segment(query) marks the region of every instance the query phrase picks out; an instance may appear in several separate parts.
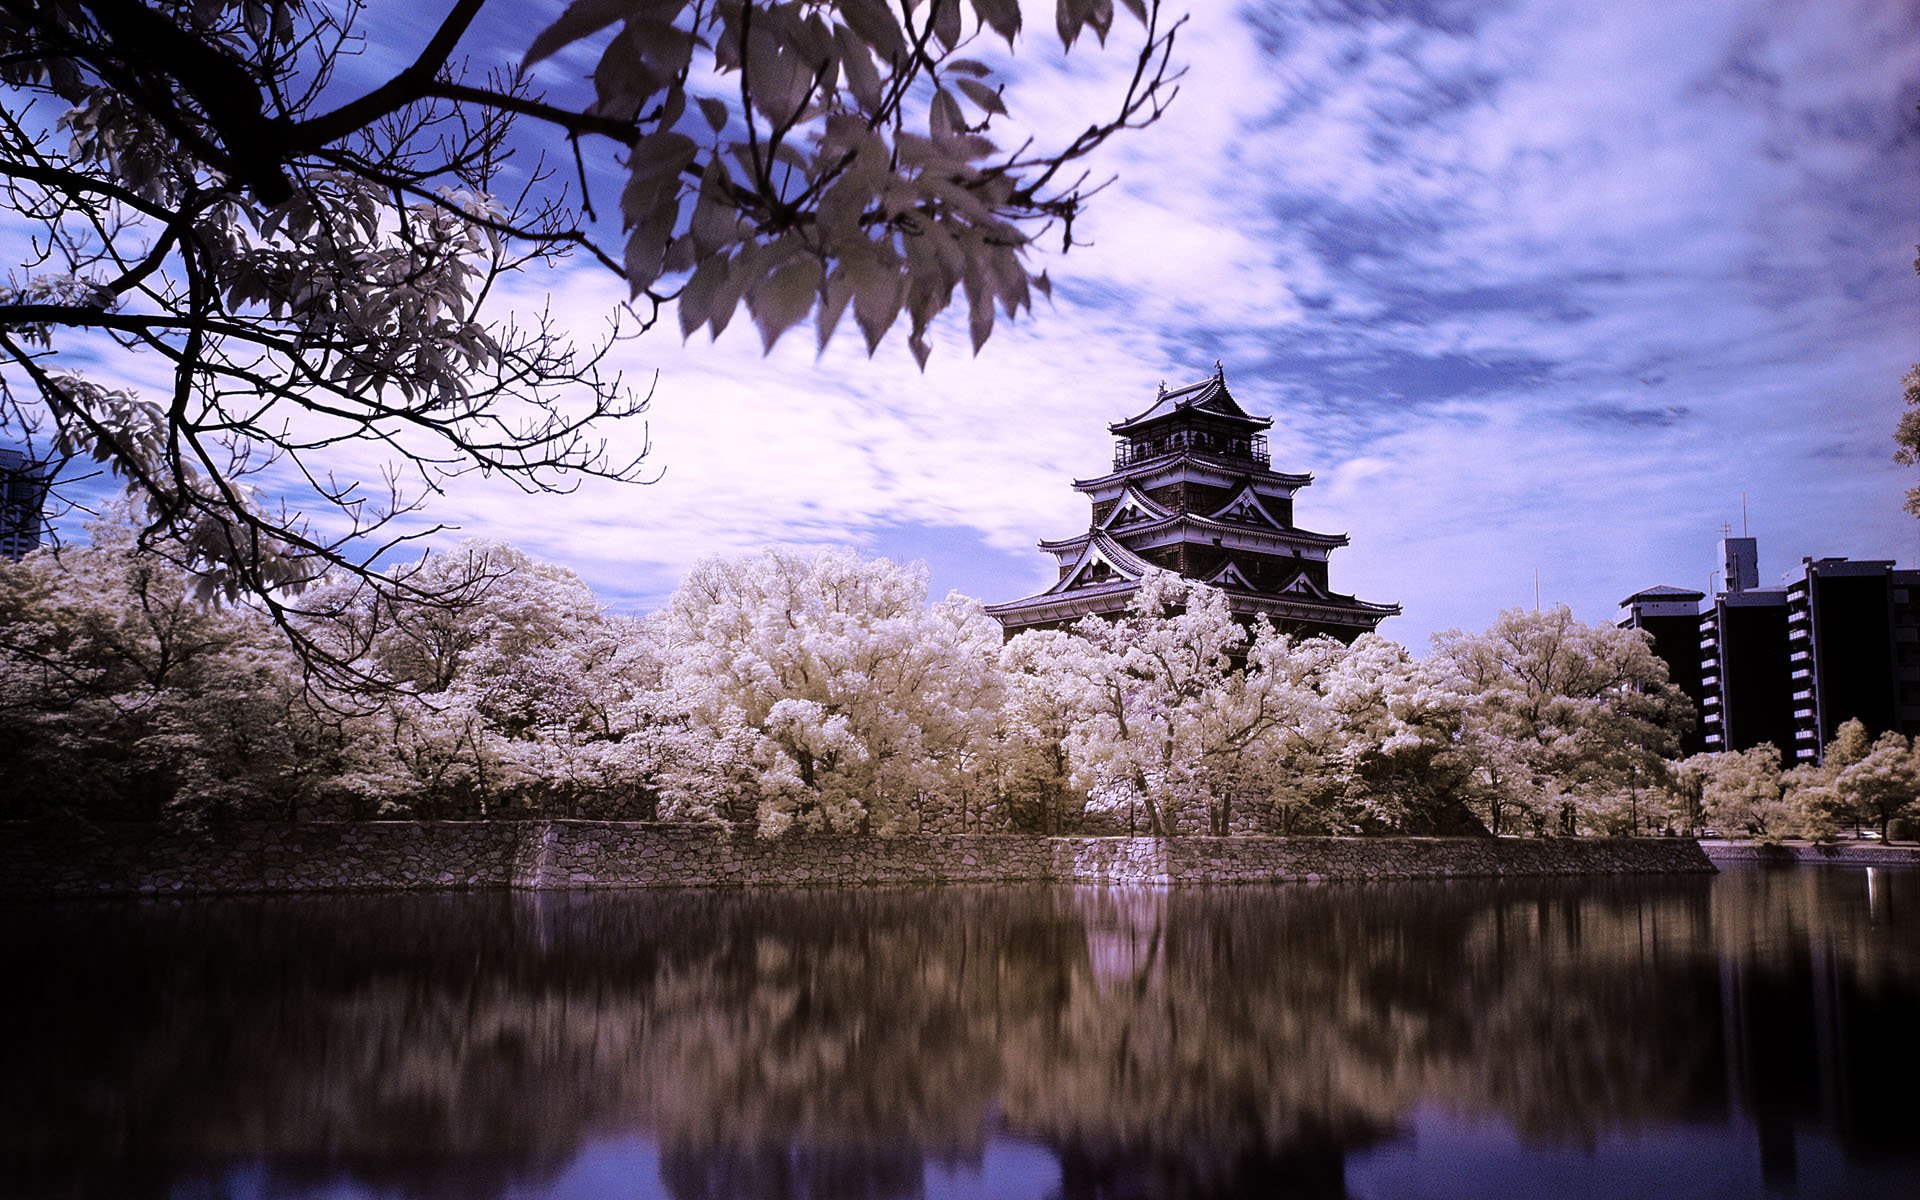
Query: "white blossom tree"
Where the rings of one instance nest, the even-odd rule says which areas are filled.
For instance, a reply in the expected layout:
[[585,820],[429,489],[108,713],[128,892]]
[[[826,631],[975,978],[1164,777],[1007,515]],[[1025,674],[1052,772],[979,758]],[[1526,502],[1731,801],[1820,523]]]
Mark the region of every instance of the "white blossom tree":
[[1115,620],[1086,617],[1072,631],[1082,647],[1076,663],[1085,681],[1087,708],[1067,741],[1076,784],[1089,794],[1092,810],[1127,814],[1130,831],[1142,823],[1146,832],[1167,837],[1200,823],[1212,824],[1226,802],[1216,773],[1223,740],[1233,736],[1232,717],[1220,710],[1236,654],[1248,638],[1229,612],[1221,592],[1162,570],[1144,575],[1125,615]]
[[1851,719],[1839,725],[1834,737],[1825,747],[1819,762],[1800,763],[1779,773],[1782,798],[1791,813],[1800,834],[1812,840],[1823,841],[1836,837],[1844,826],[1858,825],[1860,817],[1848,798],[1835,786],[1842,771],[1866,757],[1872,748],[1873,740],[1863,723],[1857,719]]
[[0,768],[7,815],[15,818],[61,812],[103,817],[158,818],[189,826],[231,817],[296,817],[336,764],[328,720],[306,702],[293,656],[255,612],[199,604],[192,576],[169,563],[139,550],[124,512],[109,512],[90,526],[91,543],[59,553],[39,550],[18,563],[0,562]]
[[1061,630],[1028,630],[1006,641],[999,660],[1003,700],[992,749],[999,774],[999,789],[1009,809],[1009,818],[1015,829],[1057,835],[1085,809],[1086,796],[1074,783],[1069,743],[1089,709],[1091,698],[1091,646]]
[[466,594],[459,604],[360,585],[354,578],[327,581],[317,591],[318,608],[326,615],[306,620],[302,635],[333,660],[392,685],[371,692],[316,683],[322,699],[341,711],[353,747],[341,790],[377,812],[476,816],[541,807],[541,798],[569,775],[565,762],[545,754],[545,744],[592,726],[607,704],[601,692],[609,676],[592,671],[594,650],[603,643],[599,606],[588,588],[569,570],[540,562],[503,543],[475,539],[404,568],[430,598],[458,586]]
[[1071,632],[1023,635],[1008,645],[1009,690],[1019,701],[1009,716],[1027,736],[1015,740],[1027,778],[1062,795],[1063,771],[1088,799],[1088,807],[1116,823],[1164,836],[1187,832],[1343,833],[1369,831],[1467,832],[1474,824],[1462,809],[1467,773],[1456,746],[1461,700],[1444,673],[1415,662],[1395,643],[1369,634],[1350,647],[1325,637],[1295,640],[1259,620],[1249,629],[1234,618],[1219,590],[1163,572],[1147,576],[1125,616],[1115,621],[1085,620]]
[[929,806],[945,809],[981,795],[991,785],[975,776],[982,747],[999,710],[999,628],[974,601],[956,596],[929,607],[925,569],[862,558],[854,552],[772,549],[744,558],[709,560],[694,567],[658,618],[670,688],[699,730],[746,745],[755,765],[753,811],[761,832],[770,836],[797,831],[889,833],[918,829]]
[[1674,749],[1688,712],[1685,696],[1668,682],[1665,666],[1641,633],[1579,622],[1564,605],[1542,612],[1504,611],[1486,632],[1472,635],[1455,629],[1435,636],[1435,659],[1451,673],[1453,686],[1464,699],[1462,740],[1475,755],[1482,818],[1496,834],[1520,827],[1571,833],[1583,828],[1638,829],[1641,814],[1627,807],[1652,785]]
[[[1090,808],[1162,837],[1195,831],[1219,835],[1254,826],[1292,832],[1304,813],[1326,809],[1340,788],[1337,758],[1348,746],[1341,718],[1320,691],[1331,665],[1346,656],[1345,648],[1326,638],[1296,643],[1259,621],[1251,632],[1234,618],[1220,590],[1166,572],[1146,575],[1123,617],[1110,621],[1090,618],[1075,626],[1066,671],[1083,693],[1082,706],[1065,742],[1076,783],[1090,796]],[[1324,827],[1323,816],[1304,819],[1310,828]]]
[[1687,759],[1687,764],[1700,778],[1702,813],[1708,825],[1723,833],[1772,841],[1800,832],[1801,816],[1784,796],[1780,749],[1770,742],[1741,751],[1700,754]]
[[1911,740],[1901,733],[1890,731],[1876,738],[1863,756],[1839,769],[1833,785],[1834,790],[1850,810],[1855,819],[1875,826],[1884,839],[1891,821],[1913,813],[1920,804],[1920,759]]
[[1802,763],[1782,771],[1780,777],[1782,799],[1792,818],[1798,834],[1812,841],[1828,841],[1837,837],[1843,825],[1850,824],[1855,820],[1850,806],[1835,787],[1838,768],[1829,768],[1811,763]]
[[1333,734],[1321,754],[1340,806],[1334,827],[1356,831],[1459,834],[1481,831],[1465,804],[1472,785],[1472,761],[1459,742],[1465,701],[1444,663],[1414,661],[1403,646],[1376,634],[1365,634],[1347,648],[1320,638],[1317,656],[1323,664],[1315,682],[1319,723]]

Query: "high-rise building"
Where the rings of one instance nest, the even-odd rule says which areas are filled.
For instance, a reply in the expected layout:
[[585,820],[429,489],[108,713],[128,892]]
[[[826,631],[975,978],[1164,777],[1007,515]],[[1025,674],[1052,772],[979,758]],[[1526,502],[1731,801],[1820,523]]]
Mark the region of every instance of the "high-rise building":
[[1076,536],[1039,544],[1057,560],[1058,581],[1039,594],[987,608],[1010,634],[1031,628],[1059,627],[1089,615],[1114,616],[1124,611],[1144,574],[1158,567],[1221,588],[1232,611],[1244,620],[1266,615],[1281,630],[1301,635],[1327,634],[1348,642],[1400,611],[1398,605],[1363,601],[1331,590],[1327,566],[1332,550],[1349,544],[1346,535],[1314,532],[1294,525],[1294,496],[1313,476],[1271,470],[1266,433],[1273,419],[1249,415],[1231,394],[1219,366],[1210,378],[1169,391],[1163,385],[1150,408],[1108,427],[1117,439],[1110,472],[1072,484],[1091,501],[1091,526]]
[[1840,725],[1851,718],[1861,721],[1871,735],[1900,728],[1900,681],[1895,649],[1895,564],[1886,560],[1850,561],[1844,558],[1807,559],[1787,577],[1788,633],[1796,731],[1795,760],[1815,762]]
[[1693,754],[1705,748],[1704,731],[1700,717],[1704,703],[1700,649],[1701,602],[1705,599],[1705,593],[1669,586],[1657,586],[1639,591],[1623,601],[1617,625],[1621,628],[1643,630],[1650,635],[1654,652],[1668,664],[1670,682],[1687,695],[1694,713],[1694,724],[1682,741],[1682,754]]
[[1784,589],[1749,588],[1719,593],[1701,617],[1698,653],[1703,694],[1700,722],[1704,747],[1709,752],[1746,750],[1769,742],[1779,747],[1784,761],[1791,762],[1796,739],[1788,666],[1787,599]]
[[44,464],[17,450],[0,448],[0,555],[16,560],[41,545],[48,477]]
[[1697,633],[1690,646],[1686,632],[1687,610],[1706,597],[1677,588],[1650,588],[1624,601],[1620,626],[1648,629],[1676,684],[1696,697],[1700,749],[1737,752],[1770,742],[1780,748],[1784,763],[1816,762],[1843,722],[1859,719],[1871,735],[1891,730],[1920,734],[1920,571],[1896,569],[1891,561],[1804,558],[1778,588],[1759,588],[1755,538],[1723,538],[1719,556],[1727,586],[1697,616]]
[[1896,568],[1891,574],[1893,654],[1896,690],[1895,727],[1902,732],[1912,734],[1920,731],[1920,570]]

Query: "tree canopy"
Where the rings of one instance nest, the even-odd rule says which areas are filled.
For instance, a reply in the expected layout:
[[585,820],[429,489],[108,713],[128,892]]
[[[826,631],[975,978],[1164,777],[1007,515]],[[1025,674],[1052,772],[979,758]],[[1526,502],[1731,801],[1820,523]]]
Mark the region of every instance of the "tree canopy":
[[[1182,835],[1524,832],[1633,833],[1672,827],[1689,775],[1710,767],[1707,809],[1719,821],[1756,796],[1769,829],[1788,828],[1778,761],[1756,763],[1757,785],[1734,784],[1741,756],[1719,756],[1673,771],[1674,694],[1640,634],[1573,621],[1565,612],[1504,614],[1488,632],[1451,632],[1427,661],[1381,637],[1300,639],[1234,620],[1220,591],[1164,572],[1148,576],[1125,617],[1007,639],[975,601],[957,595],[929,604],[926,570],[838,550],[776,550],[700,563],[660,611],[644,618],[607,613],[574,574],[496,542],[474,540],[429,561],[422,587],[476,575],[494,581],[472,602],[453,607],[332,580],[302,635],[394,685],[376,692],[311,672],[255,608],[195,605],[187,571],[140,547],[125,513],[99,526],[91,544],[0,565],[0,711],[1,817],[66,813],[206,823],[235,819],[618,817],[726,824],[759,833],[1064,832]],[[1858,735],[1832,753],[1833,793],[1877,821],[1901,814],[1912,761],[1909,749]]]
[[1448,632],[1435,636],[1436,658],[1450,665],[1458,689],[1465,698],[1463,738],[1475,747],[1486,822],[1494,832],[1551,827],[1569,833],[1581,826],[1619,824],[1623,833],[1641,827],[1640,794],[1659,782],[1660,764],[1677,751],[1679,732],[1690,719],[1685,695],[1668,681],[1666,668],[1645,637],[1633,631],[1579,622],[1565,605],[1543,611],[1507,610],[1483,633]]
[[497,542],[473,539],[419,567],[429,593],[445,578],[492,581],[466,604],[448,605],[330,579],[300,634],[361,674],[316,672],[256,608],[197,604],[192,574],[141,545],[124,506],[95,523],[89,543],[0,565],[0,820],[57,814],[206,824],[229,820],[582,816],[718,823],[762,834],[1024,831],[1111,834],[1638,834],[1716,830],[1732,836],[1830,838],[1920,812],[1920,750],[1906,737],[1843,722],[1819,759],[1785,769],[1775,746],[1673,760],[1688,708],[1641,632],[1579,622],[1566,609],[1503,612],[1485,631],[1447,631],[1424,661],[1377,634],[1346,644],[1237,622],[1217,589],[1163,572],[1149,575],[1123,618],[1003,637],[976,601],[956,594],[929,604],[925,569],[839,550],[778,549],[699,563],[660,611],[642,618],[607,612],[575,574]]
[[[564,489],[584,477],[634,478],[640,464],[609,455],[602,423],[641,413],[647,400],[606,368],[611,337],[650,326],[671,299],[683,332],[721,331],[744,304],[767,345],[812,314],[822,346],[849,312],[871,352],[902,315],[923,365],[932,321],[961,293],[975,348],[1048,283],[1030,258],[1042,232],[1058,229],[1064,248],[1095,185],[1074,165],[1114,134],[1152,122],[1174,93],[1169,63],[1176,30],[1149,1],[1059,0],[1053,33],[1066,48],[1131,27],[1133,66],[1108,112],[1068,131],[1015,125],[1016,90],[988,44],[1013,49],[1024,29],[1018,0],[577,0],[530,40],[522,62],[470,67],[461,47],[486,0],[452,0],[400,68],[363,86],[361,6],[354,0],[4,0],[0,15],[0,205],[27,261],[0,290],[0,436],[27,441],[38,458],[95,463],[132,491],[142,540],[193,573],[201,596],[250,596],[295,630],[305,587],[331,569],[425,598],[475,584],[374,571],[394,545],[433,531],[401,517],[466,471],[502,476],[527,489]],[[600,341],[578,344],[546,314],[517,312],[502,298],[504,279],[523,265],[580,255],[624,276],[635,303]],[[532,71],[583,48],[592,62],[590,99],[548,101]],[[588,186],[587,154],[612,156],[626,176],[609,239]],[[375,446],[390,464],[375,480],[339,468],[341,446]]]
[[[1920,362],[1909,369],[1903,379],[1905,408],[1896,427],[1894,438],[1896,443],[1895,462],[1910,466],[1920,463]],[[1920,517],[1920,484],[1908,490],[1905,502],[1906,511]],[[1920,273],[1920,257],[1916,257],[1914,267]]]

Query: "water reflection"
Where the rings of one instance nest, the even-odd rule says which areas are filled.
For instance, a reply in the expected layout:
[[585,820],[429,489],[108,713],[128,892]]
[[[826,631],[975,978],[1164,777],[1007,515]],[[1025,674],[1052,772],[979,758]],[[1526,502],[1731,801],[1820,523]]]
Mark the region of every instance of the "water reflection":
[[6,908],[0,942],[16,983],[6,991],[0,1102],[0,1193],[25,1196],[638,1196],[693,1200],[1025,1196],[1080,1200],[1278,1196],[1552,1194],[1563,1171],[1607,1194],[1716,1195],[1795,1189],[1801,1194],[1920,1195],[1920,1064],[1912,1023],[1920,995],[1919,872],[1801,871],[1665,881],[1185,890],[1048,889],[264,899]]

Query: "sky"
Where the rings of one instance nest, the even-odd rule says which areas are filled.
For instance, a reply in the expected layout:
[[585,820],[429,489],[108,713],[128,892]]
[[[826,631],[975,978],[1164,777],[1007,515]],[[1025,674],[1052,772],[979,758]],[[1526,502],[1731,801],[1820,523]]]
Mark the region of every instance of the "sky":
[[[1199,380],[1219,361],[1244,407],[1273,417],[1273,467],[1315,475],[1295,504],[1300,525],[1353,538],[1331,561],[1334,588],[1405,609],[1381,630],[1419,652],[1436,630],[1483,627],[1509,606],[1567,603],[1586,621],[1612,620],[1620,598],[1654,583],[1705,588],[1723,523],[1759,538],[1763,582],[1809,556],[1920,558],[1920,524],[1901,509],[1913,472],[1890,461],[1904,370],[1920,357],[1920,9],[1907,0],[1423,3],[1193,0],[1174,55],[1186,69],[1179,98],[1159,124],[1111,143],[1096,168],[1117,178],[1075,230],[1094,244],[1035,258],[1055,279],[1054,299],[970,354],[963,319],[938,330],[928,369],[917,370],[898,329],[870,361],[854,336],[818,354],[804,330],[765,354],[744,315],[721,337],[681,343],[672,320],[616,349],[619,364],[654,392],[645,425],[610,430],[616,452],[647,446],[655,483],[532,497],[470,477],[431,501],[432,517],[573,568],[612,606],[639,612],[658,605],[695,560],[774,544],[841,545],[927,563],[936,598],[952,588],[994,603],[1039,591],[1054,573],[1034,542],[1084,531],[1090,514],[1069,482],[1106,472],[1111,422],[1147,408],[1158,386]],[[1007,101],[1020,125],[1058,140],[1119,87],[1131,53],[1080,48],[1062,60],[1037,33],[1021,46]],[[577,263],[519,279],[519,295],[592,337],[624,291],[619,282]],[[468,50],[512,58],[540,21],[489,25]],[[401,55],[424,31],[382,27],[368,65]],[[582,60],[560,56],[541,69],[566,73]]]

